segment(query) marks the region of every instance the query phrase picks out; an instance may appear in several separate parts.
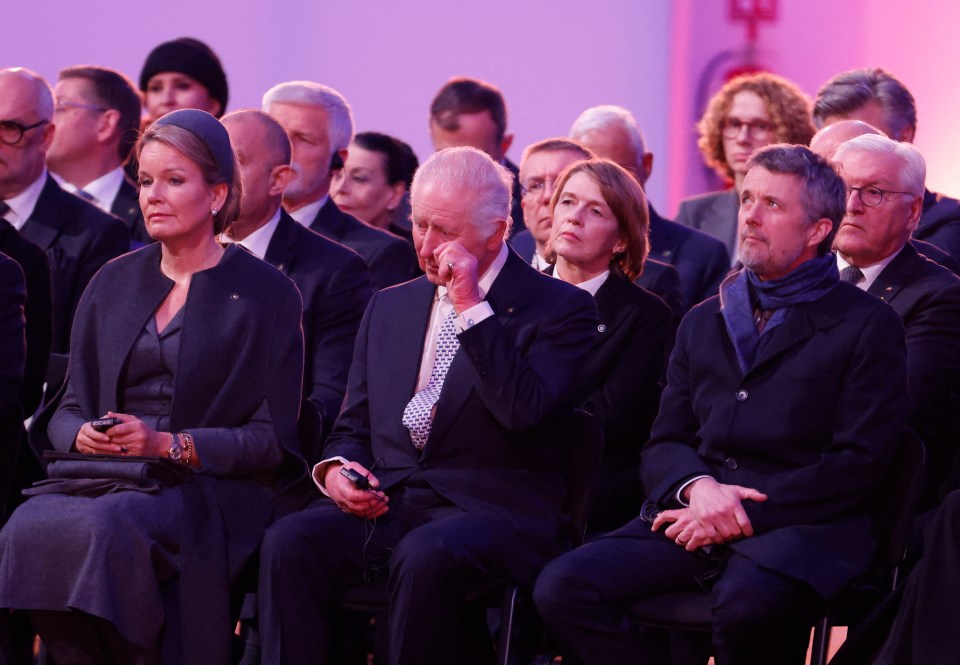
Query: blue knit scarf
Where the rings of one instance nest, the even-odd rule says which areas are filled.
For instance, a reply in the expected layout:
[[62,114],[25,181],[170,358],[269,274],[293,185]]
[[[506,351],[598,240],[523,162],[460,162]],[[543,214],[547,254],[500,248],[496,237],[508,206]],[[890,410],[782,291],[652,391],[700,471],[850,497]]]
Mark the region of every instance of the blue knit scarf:
[[757,331],[753,309],[774,310],[763,332],[764,336],[783,321],[792,305],[817,300],[831,290],[840,281],[835,255],[829,252],[825,255],[806,261],[791,272],[778,280],[761,281],[752,270],[745,268],[726,279],[720,287],[721,309],[727,330],[734,344],[741,369],[745,374],[754,363],[761,338]]

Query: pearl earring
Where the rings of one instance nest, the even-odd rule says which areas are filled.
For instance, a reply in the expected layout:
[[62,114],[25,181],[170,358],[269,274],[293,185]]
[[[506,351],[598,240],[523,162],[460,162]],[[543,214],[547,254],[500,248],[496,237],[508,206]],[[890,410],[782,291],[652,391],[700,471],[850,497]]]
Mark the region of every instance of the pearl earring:
[[212,208],[211,211],[211,215],[215,217],[218,212],[218,209],[216,208]]

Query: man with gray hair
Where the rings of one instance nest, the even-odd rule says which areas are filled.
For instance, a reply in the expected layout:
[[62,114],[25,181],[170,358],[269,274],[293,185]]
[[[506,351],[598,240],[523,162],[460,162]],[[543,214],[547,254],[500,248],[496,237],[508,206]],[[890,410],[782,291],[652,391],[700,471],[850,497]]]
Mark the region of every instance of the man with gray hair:
[[919,151],[910,143],[900,143],[873,133],[851,139],[837,147],[834,160],[848,188],[845,214],[835,240],[840,277],[890,304],[902,319],[906,333],[908,360],[910,407],[909,423],[921,434],[925,442],[928,459],[923,508],[933,507],[945,493],[957,488],[957,478],[947,477],[958,458],[956,442],[960,439],[960,301],[960,279],[950,271],[918,253],[909,240],[920,219],[924,195],[925,163]]
[[629,619],[628,608],[637,600],[673,591],[707,590],[712,596],[712,643],[716,662],[747,665],[803,663],[811,625],[823,603],[870,566],[874,556],[875,494],[882,486],[906,418],[906,354],[900,320],[890,308],[840,280],[830,243],[844,211],[844,184],[830,164],[805,147],[779,144],[759,149],[750,159],[740,194],[739,255],[745,268],[724,280],[718,295],[691,311],[680,325],[659,413],[640,466],[651,509],[616,532],[593,541],[549,564],[538,580],[534,598],[548,625],[587,663],[663,662],[649,657],[653,644]]
[[411,189],[413,236],[424,277],[374,295],[360,328],[343,409],[323,452],[325,459],[313,469],[313,479],[326,497],[272,526],[262,547],[260,585],[264,663],[327,663],[333,636],[330,620],[344,589],[389,571],[391,663],[487,662],[491,649],[480,612],[465,601],[492,579],[510,579],[531,586],[543,564],[559,553],[562,481],[557,472],[560,416],[575,400],[576,367],[592,345],[597,323],[593,298],[586,292],[537,272],[507,248],[504,239],[510,207],[511,174],[479,150],[465,147],[437,151],[418,170]]
[[261,107],[284,127],[291,142],[294,177],[287,186],[283,200],[285,210],[300,224],[357,252],[367,264],[374,289],[385,288],[412,278],[412,262],[407,243],[399,237],[368,225],[339,209],[329,195],[333,174],[342,169],[354,128],[351,109],[341,94],[329,87],[310,81],[293,81],[276,85],[264,94]]
[[[818,91],[813,111],[814,122],[819,129],[845,119],[861,120],[879,129],[892,140],[913,143],[917,128],[917,111],[913,96],[902,82],[881,68],[865,68],[843,72],[825,83]],[[912,236],[935,245],[960,262],[960,201],[925,189],[920,220]]]
[[[696,304],[717,293],[720,283],[729,270],[730,260],[724,244],[703,232],[676,223],[660,216],[648,202],[650,219],[649,240],[651,258],[674,266],[679,273],[684,312]],[[642,133],[633,115],[622,106],[604,105],[587,109],[573,123],[569,135],[591,150],[599,157],[609,159],[632,173],[643,187],[653,170],[654,155],[647,151]]]

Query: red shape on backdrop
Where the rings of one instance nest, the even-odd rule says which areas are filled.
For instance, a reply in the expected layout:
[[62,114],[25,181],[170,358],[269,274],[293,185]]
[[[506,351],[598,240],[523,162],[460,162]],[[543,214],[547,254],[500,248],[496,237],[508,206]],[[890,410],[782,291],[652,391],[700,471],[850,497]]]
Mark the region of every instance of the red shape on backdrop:
[[730,18],[735,21],[743,21],[747,23],[747,40],[749,44],[753,44],[757,41],[758,31],[758,22],[763,21],[774,21],[777,17],[777,0],[729,0],[729,10]]
[[742,65],[729,69],[724,75],[724,82],[728,82],[733,79],[741,75],[754,74],[764,72],[768,72],[769,70],[763,66],[751,64],[742,64]]

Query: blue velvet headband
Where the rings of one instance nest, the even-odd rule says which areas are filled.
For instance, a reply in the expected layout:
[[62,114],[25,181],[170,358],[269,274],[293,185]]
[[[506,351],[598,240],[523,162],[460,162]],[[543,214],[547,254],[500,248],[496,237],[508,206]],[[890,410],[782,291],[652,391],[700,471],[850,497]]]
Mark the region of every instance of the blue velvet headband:
[[223,175],[227,183],[232,183],[234,178],[235,161],[234,154],[227,131],[215,117],[204,111],[193,109],[179,109],[166,114],[153,123],[160,126],[168,125],[179,127],[191,132],[201,140],[211,152],[219,172]]

